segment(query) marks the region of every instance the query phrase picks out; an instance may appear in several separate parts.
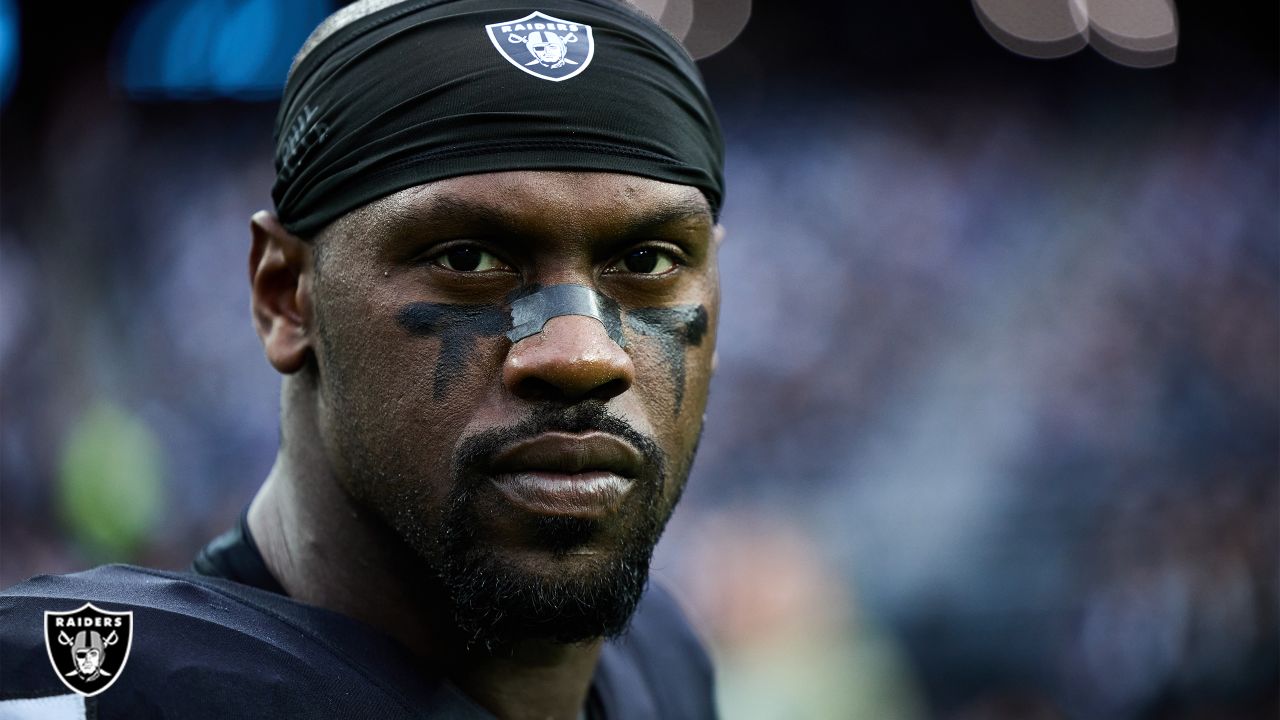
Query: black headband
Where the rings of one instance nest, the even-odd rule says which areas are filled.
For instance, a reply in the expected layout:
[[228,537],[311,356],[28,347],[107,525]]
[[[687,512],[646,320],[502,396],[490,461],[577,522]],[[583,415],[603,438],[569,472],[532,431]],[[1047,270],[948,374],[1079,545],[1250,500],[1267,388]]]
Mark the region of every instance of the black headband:
[[405,188],[448,177],[506,170],[587,170],[627,173],[700,188],[717,218],[723,197],[723,144],[719,126],[694,63],[675,38],[622,0],[547,0],[532,6],[518,0],[415,0],[392,5],[340,29],[315,47],[299,64],[288,83],[276,123],[276,180],[272,192],[280,220],[289,231],[307,238],[350,210]]

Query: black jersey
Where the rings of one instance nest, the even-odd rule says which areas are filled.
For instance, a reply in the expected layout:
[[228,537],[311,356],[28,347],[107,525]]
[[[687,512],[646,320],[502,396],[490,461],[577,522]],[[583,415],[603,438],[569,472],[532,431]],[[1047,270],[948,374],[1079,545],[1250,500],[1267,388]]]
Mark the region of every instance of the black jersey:
[[[283,593],[262,562],[242,515],[239,526],[204,548],[189,572],[170,572],[124,565],[109,565],[70,575],[38,576],[0,592],[0,718],[96,718],[100,720],[163,718],[493,718],[447,680],[424,678],[410,653],[389,637],[347,616],[292,600]],[[591,683],[587,716],[609,720],[715,717],[711,666],[707,655],[670,594],[652,581],[625,636],[606,643]],[[75,696],[58,678],[50,654],[71,649],[45,645],[45,611],[63,612],[78,609],[87,601],[106,612],[133,611],[127,663],[107,689],[92,697]],[[122,652],[120,645],[105,652]]]

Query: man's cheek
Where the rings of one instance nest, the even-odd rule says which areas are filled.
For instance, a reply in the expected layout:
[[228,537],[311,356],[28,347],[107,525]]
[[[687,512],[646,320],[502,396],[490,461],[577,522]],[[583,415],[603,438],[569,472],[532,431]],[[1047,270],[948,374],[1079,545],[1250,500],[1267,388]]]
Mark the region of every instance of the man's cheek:
[[365,333],[335,340],[328,359],[325,398],[327,422],[333,441],[365,454],[375,453],[384,457],[381,462],[398,471],[408,470],[410,465],[421,462],[412,455],[427,451],[423,446],[440,437],[447,436],[432,392],[436,353],[431,343],[417,344],[398,330],[391,333]]
[[701,356],[697,352],[707,338],[709,319],[707,308],[701,304],[665,307],[635,308],[626,313],[626,326],[639,337],[646,347],[646,353],[659,362],[665,369],[666,374],[664,387],[672,395],[675,415],[680,413],[688,386],[688,375],[689,361]]
[[418,302],[404,305],[397,314],[398,325],[409,335],[416,338],[433,338],[439,343],[431,381],[433,399],[441,400],[464,384],[476,366],[478,349],[484,340],[502,335],[510,328],[510,312],[496,305],[460,305]]

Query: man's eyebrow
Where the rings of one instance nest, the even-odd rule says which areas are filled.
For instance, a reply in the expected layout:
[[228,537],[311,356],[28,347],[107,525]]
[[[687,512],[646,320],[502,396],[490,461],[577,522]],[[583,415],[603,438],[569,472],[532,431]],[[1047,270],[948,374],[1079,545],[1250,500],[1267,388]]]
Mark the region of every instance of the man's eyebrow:
[[672,223],[694,220],[705,220],[708,227],[714,222],[707,202],[700,196],[696,199],[688,197],[662,205],[628,220],[624,234],[631,235],[640,234]]
[[452,195],[434,195],[425,203],[418,205],[398,205],[391,208],[390,213],[399,219],[414,223],[477,223],[491,226],[512,227],[518,224],[515,218],[493,206]]

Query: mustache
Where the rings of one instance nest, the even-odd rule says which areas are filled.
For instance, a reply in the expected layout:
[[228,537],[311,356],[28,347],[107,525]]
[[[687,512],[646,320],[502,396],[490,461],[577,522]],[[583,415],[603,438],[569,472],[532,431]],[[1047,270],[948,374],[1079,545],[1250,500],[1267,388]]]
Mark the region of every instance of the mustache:
[[649,476],[661,479],[665,475],[666,458],[656,441],[633,428],[629,423],[609,413],[603,401],[591,401],[569,406],[548,403],[535,405],[527,417],[515,425],[483,431],[462,441],[455,452],[454,467],[459,479],[474,478],[484,474],[494,458],[507,447],[549,432],[583,433],[597,431],[617,436],[633,446],[642,456]]

